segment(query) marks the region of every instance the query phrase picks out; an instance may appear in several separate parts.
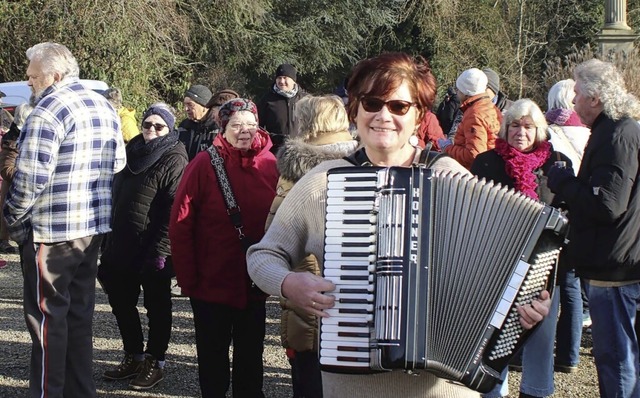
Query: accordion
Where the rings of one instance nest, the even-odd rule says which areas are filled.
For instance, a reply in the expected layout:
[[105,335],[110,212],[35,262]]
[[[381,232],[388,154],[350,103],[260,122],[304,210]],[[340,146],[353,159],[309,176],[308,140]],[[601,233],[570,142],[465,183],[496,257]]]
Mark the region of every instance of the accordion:
[[477,391],[486,392],[492,389],[509,360],[521,347],[530,333],[521,327],[516,306],[528,303],[555,283],[555,267],[569,222],[560,211],[502,186],[468,175],[441,173],[422,167],[344,167],[328,171],[323,277],[335,283],[335,307],[327,310],[330,317],[321,319],[319,327],[319,359],[323,371],[347,373],[362,373],[400,369],[415,371],[424,370],[447,379],[457,381]]

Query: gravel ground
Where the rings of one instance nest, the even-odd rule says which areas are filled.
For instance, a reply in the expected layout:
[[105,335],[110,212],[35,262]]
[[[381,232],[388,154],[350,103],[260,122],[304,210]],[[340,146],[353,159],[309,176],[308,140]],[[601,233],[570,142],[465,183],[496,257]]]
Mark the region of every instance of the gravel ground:
[[[117,326],[104,293],[98,286],[94,322],[94,373],[99,397],[149,397],[188,398],[200,396],[197,375],[197,365],[195,355],[195,339],[189,302],[183,297],[174,298],[174,317],[172,337],[167,358],[165,380],[148,392],[139,392],[128,390],[126,381],[105,381],[101,376],[106,369],[118,364],[121,359],[121,342]],[[0,398],[26,397],[27,393],[29,368],[30,340],[24,321],[22,310],[22,280],[17,255],[1,256],[9,260],[9,266],[0,271],[0,335],[2,359],[0,366]],[[265,373],[264,386],[265,395],[270,398],[283,398],[291,396],[289,366],[279,342],[279,307],[276,299],[270,298],[267,308],[267,333],[264,358]],[[556,392],[553,397],[597,397],[597,382],[593,359],[590,353],[591,346],[590,335],[584,335],[582,345],[580,371],[571,375],[555,373]],[[510,392],[515,392],[520,379],[520,373],[510,372]]]

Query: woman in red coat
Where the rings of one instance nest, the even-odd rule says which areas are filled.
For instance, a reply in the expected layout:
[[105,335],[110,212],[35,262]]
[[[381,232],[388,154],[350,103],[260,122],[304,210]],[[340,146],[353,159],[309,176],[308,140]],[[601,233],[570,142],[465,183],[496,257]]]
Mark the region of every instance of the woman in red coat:
[[[265,332],[265,296],[253,290],[247,271],[245,251],[227,209],[218,179],[212,165],[209,151],[202,151],[187,166],[173,206],[169,233],[176,277],[184,295],[189,297],[194,315],[200,386],[203,397],[224,397],[230,383],[229,347],[232,340],[234,344],[233,365],[233,397],[264,397],[262,390],[263,367],[262,362],[263,343]],[[274,197],[278,176],[275,157],[269,150],[272,145],[268,133],[258,128],[257,106],[250,100],[238,98],[229,101],[222,105],[219,112],[221,132],[214,140],[213,146],[223,160],[230,185],[241,213],[242,231],[250,242],[262,239],[266,219]]]

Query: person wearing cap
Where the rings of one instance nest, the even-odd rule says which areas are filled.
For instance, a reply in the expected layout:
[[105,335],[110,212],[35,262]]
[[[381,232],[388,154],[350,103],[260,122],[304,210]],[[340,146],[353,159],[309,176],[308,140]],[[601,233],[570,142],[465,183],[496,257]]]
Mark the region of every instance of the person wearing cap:
[[210,89],[203,85],[193,85],[185,92],[183,104],[188,117],[181,122],[178,127],[179,135],[179,139],[185,146],[190,161],[195,157],[197,153],[206,149],[211,145],[217,131],[216,126],[209,123],[207,117],[208,109],[207,105],[211,99],[212,95]]
[[[224,103],[219,111],[221,133],[216,136],[211,149],[198,154],[188,167],[178,188],[170,219],[169,234],[176,277],[183,294],[190,299],[194,319],[200,388],[203,397],[224,397],[233,379],[233,397],[263,397],[263,350],[266,314],[265,295],[253,287],[247,269],[245,246],[261,239],[264,234],[264,226],[272,202],[276,194],[278,175],[275,156],[269,151],[272,145],[269,134],[260,128],[256,105],[250,99],[236,98]],[[240,212],[243,240],[230,216],[221,185],[226,189],[230,187]],[[214,150],[224,159],[222,166],[226,171],[228,184],[218,179],[211,161],[210,150]],[[229,355],[230,342],[233,341],[233,373],[231,378]]]
[[135,115],[135,109],[123,106],[122,94],[119,88],[112,87],[106,90],[105,90],[103,94],[118,113],[121,121],[121,128],[124,141],[126,144],[134,137],[140,133]]
[[207,104],[208,112],[206,116],[209,124],[215,125],[216,135],[219,131],[219,117],[218,113],[221,106],[226,102],[230,100],[235,98],[239,98],[239,94],[231,89],[224,89],[215,93],[211,98]]
[[492,102],[486,92],[488,79],[484,72],[476,68],[471,68],[461,73],[456,81],[457,95],[461,102],[460,108],[463,113],[462,120],[458,126],[453,140],[447,139],[439,139],[438,144],[442,151],[452,157],[469,170],[476,155],[495,147],[495,141],[500,130],[500,124],[502,120],[502,113]]
[[[104,378],[110,380],[133,379],[129,385],[132,389],[145,390],[153,387],[164,378],[163,370],[171,332],[172,319],[171,280],[173,274],[168,233],[169,217],[176,190],[188,161],[184,146],[178,139],[178,132],[174,129],[175,119],[174,112],[166,103],[155,103],[143,113],[142,134],[135,136],[127,146],[127,167],[114,177],[112,231],[107,235],[102,255],[98,275],[116,319],[123,343],[124,354],[121,364],[103,372]],[[144,303],[149,321],[149,332],[145,350],[143,332],[137,305],[142,288],[144,292]]]
[[297,134],[298,130],[298,124],[294,116],[294,109],[297,102],[308,94],[296,83],[297,77],[297,72],[296,68],[289,64],[282,64],[277,67],[275,74],[275,82],[268,92],[262,97],[258,103],[258,112],[261,125],[271,136],[273,143],[271,151],[275,154],[283,143],[286,137]]
[[513,101],[509,100],[505,94],[500,89],[500,77],[493,69],[489,68],[484,68],[483,71],[487,77],[488,80],[486,93],[489,95],[492,101],[501,112],[506,112],[513,103]]

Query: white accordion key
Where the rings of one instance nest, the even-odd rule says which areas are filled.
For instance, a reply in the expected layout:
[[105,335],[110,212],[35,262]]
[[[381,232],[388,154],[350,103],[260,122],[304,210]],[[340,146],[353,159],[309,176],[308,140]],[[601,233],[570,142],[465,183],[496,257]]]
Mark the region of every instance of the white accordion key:
[[341,359],[330,357],[321,357],[320,360],[321,365],[332,366],[350,367],[369,368],[369,360],[362,359],[362,361],[341,360]]
[[371,253],[371,254],[375,253],[375,245],[359,246],[352,246],[342,244],[344,245],[325,245],[325,253],[343,253],[347,254],[354,253]]
[[324,341],[333,341],[340,342],[342,346],[349,346],[353,344],[351,343],[356,343],[365,344],[369,345],[369,337],[365,337],[349,336],[338,335],[338,333],[332,332],[321,332],[321,339]]
[[365,276],[352,276],[345,278],[338,276],[327,276],[326,274],[324,278],[328,280],[337,285],[344,284],[342,283],[356,284],[365,285],[373,282],[373,275]]
[[370,356],[370,351],[359,351],[355,350],[351,351],[347,351],[327,349],[321,349],[321,355],[324,357],[330,357],[337,358],[345,356],[357,358],[366,358],[368,363]]

